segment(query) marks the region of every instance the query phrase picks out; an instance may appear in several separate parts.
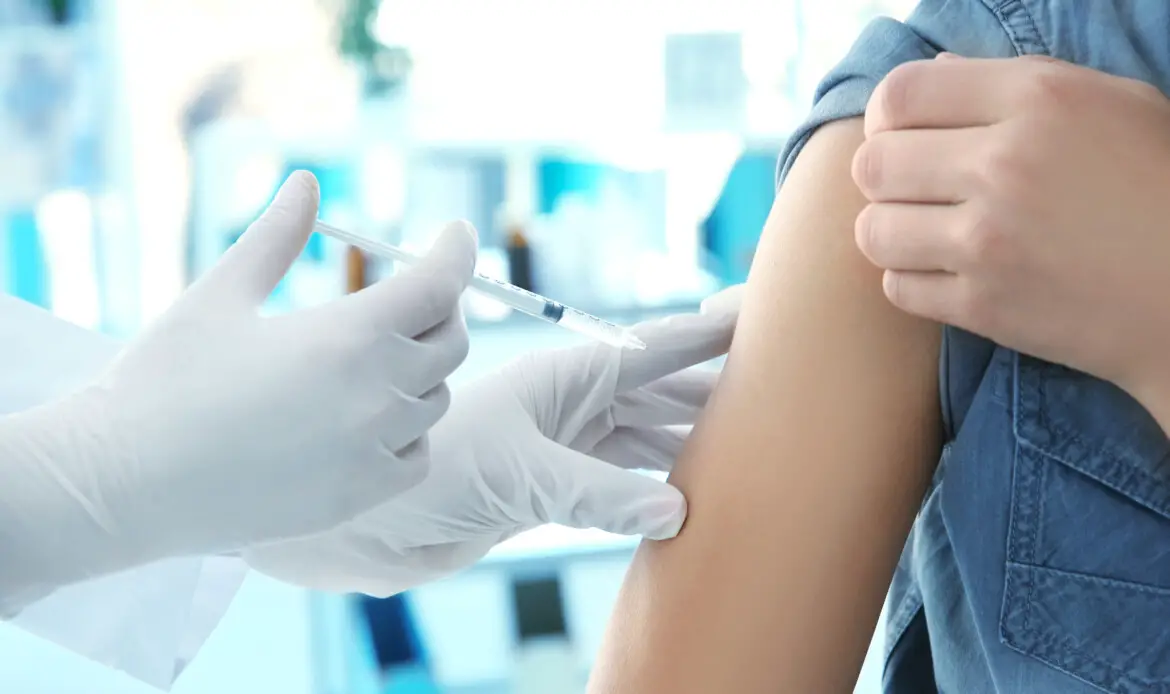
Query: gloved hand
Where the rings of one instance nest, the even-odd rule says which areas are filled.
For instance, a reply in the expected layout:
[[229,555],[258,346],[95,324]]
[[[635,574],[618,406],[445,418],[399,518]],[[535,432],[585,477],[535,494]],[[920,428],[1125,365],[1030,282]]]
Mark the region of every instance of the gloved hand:
[[686,504],[679,490],[632,469],[669,470],[712,389],[717,372],[686,368],[719,356],[727,350],[738,313],[738,288],[710,299],[700,314],[680,315],[635,326],[634,331],[649,347],[643,351],[625,351],[599,344],[532,353],[455,393],[451,410],[432,432],[432,469],[424,483],[329,533],[245,550],[244,557],[252,567],[281,580],[320,590],[388,595],[452,573],[474,563],[499,542],[547,522],[661,539],[675,536],[685,519]]
[[0,420],[0,540],[4,563],[22,570],[3,573],[10,586],[0,586],[0,601],[11,591],[57,585],[174,555],[211,553],[328,530],[418,484],[428,474],[428,431],[446,411],[451,397],[443,381],[466,357],[469,337],[457,303],[471,276],[476,255],[474,231],[465,222],[449,225],[422,263],[362,291],[321,306],[277,317],[261,317],[258,308],[305,246],[317,214],[318,187],[310,174],[298,173],[287,181],[268,210],[209,271],[155,324],[121,354],[101,380],[60,402]]

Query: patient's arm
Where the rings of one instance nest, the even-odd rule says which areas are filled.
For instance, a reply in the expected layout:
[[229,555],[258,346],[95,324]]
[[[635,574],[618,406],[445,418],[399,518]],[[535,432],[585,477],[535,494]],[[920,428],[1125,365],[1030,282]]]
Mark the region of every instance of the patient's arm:
[[640,546],[621,593],[589,689],[596,694],[835,693],[852,691],[897,560],[940,449],[937,371],[940,327],[897,312],[882,296],[880,274],[854,246],[854,221],[865,202],[850,179],[851,157],[863,138],[860,119],[827,125],[810,139],[777,197],[753,264],[732,349],[721,380],[671,479],[689,496],[690,516],[678,539]]

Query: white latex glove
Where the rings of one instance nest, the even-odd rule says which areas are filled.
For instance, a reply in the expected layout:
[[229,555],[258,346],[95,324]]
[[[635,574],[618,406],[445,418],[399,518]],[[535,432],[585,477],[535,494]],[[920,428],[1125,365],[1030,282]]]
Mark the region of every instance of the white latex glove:
[[476,257],[474,232],[465,222],[450,225],[421,264],[360,292],[324,305],[282,316],[262,317],[257,310],[303,249],[317,215],[318,189],[312,176],[298,172],[287,181],[268,210],[203,278],[190,288],[164,316],[126,349],[99,381],[62,401],[0,420],[0,545],[7,568],[0,590],[0,604],[23,592],[37,595],[65,583],[170,556],[219,553],[256,543],[320,532],[347,521],[415,485],[428,474],[427,432],[449,408],[450,396],[443,380],[465,359],[469,340],[457,302],[471,275]]
[[281,580],[321,590],[389,595],[450,574],[474,563],[499,542],[548,522],[660,539],[674,537],[686,517],[686,502],[677,488],[631,470],[669,470],[715,383],[717,371],[686,368],[726,353],[737,316],[740,291],[738,287],[710,299],[701,314],[680,315],[635,326],[634,331],[649,347],[641,352],[594,345],[532,353],[455,393],[451,410],[432,432],[433,463],[429,477],[419,486],[327,534],[250,549],[243,554],[251,566]]

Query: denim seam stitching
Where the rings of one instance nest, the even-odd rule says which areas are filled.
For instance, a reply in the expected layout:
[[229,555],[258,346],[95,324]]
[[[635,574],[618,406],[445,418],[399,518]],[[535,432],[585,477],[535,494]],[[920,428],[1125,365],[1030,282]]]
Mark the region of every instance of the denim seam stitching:
[[[1055,669],[1095,687],[1105,687],[1117,682],[1126,682],[1145,688],[1162,683],[1136,676],[1103,659],[1093,656],[1056,634],[1051,653],[1046,655],[1018,640],[1010,641],[1005,622],[1014,602],[1021,611],[1018,635],[1026,640],[1041,634],[1053,634],[1033,623],[1038,572],[1031,568],[1059,571],[1036,565],[1034,554],[1038,541],[1045,498],[1039,491],[1046,476],[1043,460],[1052,460],[1078,470],[1060,457],[1025,439],[1019,428],[1021,422],[1031,415],[1045,430],[1054,431],[1047,409],[1048,381],[1041,369],[1022,364],[1023,359],[1018,353],[1015,357],[1015,390],[1014,405],[1016,465],[1013,474],[1011,514],[1009,518],[1009,555],[1006,565],[1024,569],[1023,586],[1019,586],[1011,571],[1006,572],[1004,602],[1001,611],[1000,634],[1006,645]],[[1123,587],[1144,595],[1162,596],[1162,592],[1135,584],[1099,577],[1077,574],[1075,578],[1102,585]],[[1069,657],[1078,658],[1101,669],[1104,676],[1071,669],[1067,664]],[[1068,432],[1071,439],[1085,450],[1099,452],[1074,433]],[[1022,497],[1035,492],[1036,508],[1027,508]],[[1035,527],[1027,528],[1028,522],[1033,522]]]
[[[1119,681],[1126,681],[1145,686],[1162,684],[1160,682],[1136,676],[1069,643],[1067,638],[1056,638],[1056,653],[1081,658],[1100,667]],[[1107,683],[1092,679],[1085,673],[1074,670],[1068,667],[1063,661],[1031,651],[1022,651],[1026,655],[1034,658],[1053,666],[1071,676],[1099,687],[1105,687]]]
[[1104,661],[1098,659],[1073,646],[1068,645],[1066,641],[1060,640],[1057,644],[1058,653],[1062,651],[1066,654],[1080,656],[1090,663],[1102,666],[1105,671],[1113,675],[1115,679],[1109,683],[1091,679],[1085,674],[1072,669],[1059,660],[1027,649],[1021,645],[1008,642],[1006,645],[1024,656],[1031,658],[1043,663],[1056,670],[1096,688],[1102,689],[1119,681],[1127,682],[1143,686],[1154,685],[1162,685],[1158,681],[1139,678],[1133,676]]
[[1053,574],[1055,578],[1061,578],[1073,583],[1088,583],[1121,590],[1148,595],[1154,598],[1163,599],[1170,598],[1170,589],[1160,587],[1132,581],[1128,581],[1090,574],[1070,571],[1029,563],[1009,560],[1005,563],[1011,566]]
[[917,614],[923,610],[923,602],[920,595],[916,593],[909,593],[901,600],[898,608],[895,612],[894,616],[888,619],[889,624],[896,627],[891,630],[895,638],[888,639],[884,649],[883,668],[887,667],[891,657],[904,636],[907,628]]
[[[1164,482],[1140,467],[1126,466],[1125,475],[1137,478],[1142,489],[1138,490],[1125,487],[1112,481],[1113,474],[1104,474],[1095,470],[1090,470],[1070,460],[1070,456],[1045,448],[1016,431],[1018,444],[1090,478],[1158,514],[1170,517],[1170,503],[1158,500],[1151,490],[1165,489]],[[1048,396],[1047,384],[1049,379],[1042,373],[1044,366],[1034,367],[1020,367],[1021,372],[1026,368],[1033,368],[1038,383],[1033,386],[1039,391],[1040,401],[1032,406],[1028,411],[1033,412],[1044,430],[1057,435],[1085,453],[1081,457],[1086,459],[1105,458],[1116,460],[1120,455],[1111,452],[1104,446],[1090,442],[1074,429],[1060,425],[1049,417],[1048,408],[1043,406]],[[1024,417],[1024,413],[1018,413],[1020,417]]]
[[[1029,593],[1023,604],[1024,619],[1021,631],[1025,637],[1034,634],[1047,633],[1052,635],[1051,631],[1038,628],[1033,631],[1029,626],[1029,617],[1033,610],[1032,587],[1039,569],[1052,572],[1079,581],[1128,589],[1136,593],[1162,598],[1167,592],[1137,584],[1083,574],[1076,574],[1008,560],[1008,565],[1024,569],[1029,578]],[[1124,681],[1143,686],[1160,685],[1165,682],[1137,676],[1072,644],[1068,638],[1057,635],[1055,639],[1056,655],[1079,657],[1089,663],[1096,665],[1112,676],[1113,682]],[[1048,656],[1020,644],[1007,642],[1009,646],[1027,656],[1039,660],[1072,677],[1098,687],[1103,687],[1109,684],[1081,670],[1075,670],[1067,665],[1064,658]]]
[[956,436],[954,416],[954,405],[951,390],[948,386],[950,382],[950,374],[953,373],[950,346],[949,328],[943,326],[941,330],[940,360],[939,364],[940,392],[940,406],[944,429],[944,436],[949,441],[953,440]]
[[[982,4],[999,22],[1012,44],[1018,56],[1036,53],[1029,44],[1035,44],[1043,55],[1051,55],[1051,49],[1047,46],[1031,13],[1023,4],[1021,0],[982,0]],[[1022,14],[1028,36],[1022,36],[1010,19],[1009,13],[1018,12]]]
[[[1020,441],[1023,446],[1041,455],[1082,474],[1163,516],[1170,515],[1170,505],[1155,499],[1145,490],[1139,492],[1114,483],[1109,479],[1110,475],[1104,475],[1084,468],[1062,456],[1030,441]],[[1090,452],[1085,457],[1097,458],[1102,457],[1116,458],[1116,456],[1090,443],[1082,437],[1064,427],[1054,428],[1043,414],[1045,428],[1066,438],[1070,442]],[[1126,474],[1138,478],[1144,487],[1165,488],[1165,482],[1138,467],[1126,467]]]

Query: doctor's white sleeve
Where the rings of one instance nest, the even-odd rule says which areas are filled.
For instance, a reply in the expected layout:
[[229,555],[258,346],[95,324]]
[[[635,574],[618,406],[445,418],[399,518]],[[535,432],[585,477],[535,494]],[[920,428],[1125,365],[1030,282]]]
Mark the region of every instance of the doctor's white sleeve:
[[[8,619],[9,623],[92,660],[127,673],[148,684],[166,691],[203,645],[228,608],[244,578],[246,567],[239,559],[228,557],[194,557],[172,559],[58,589],[36,600]],[[0,295],[0,415],[24,410],[70,392],[98,374],[118,352],[120,345],[114,340],[66,322],[41,309],[11,297]]]

